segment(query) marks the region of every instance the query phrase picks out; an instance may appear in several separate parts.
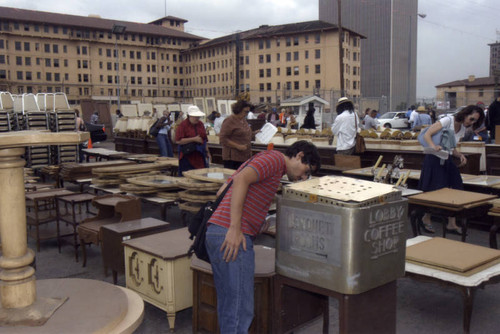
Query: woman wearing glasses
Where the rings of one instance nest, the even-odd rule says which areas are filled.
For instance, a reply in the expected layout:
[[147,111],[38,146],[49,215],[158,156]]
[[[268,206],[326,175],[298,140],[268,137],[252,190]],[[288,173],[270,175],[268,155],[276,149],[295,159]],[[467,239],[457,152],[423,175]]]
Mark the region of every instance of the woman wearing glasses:
[[[434,123],[423,136],[429,147],[433,149],[436,153],[442,150],[446,146],[452,149],[452,155],[460,159],[460,163],[459,167],[464,166],[467,162],[466,157],[456,149],[456,145],[464,135],[467,128],[477,129],[482,123],[484,119],[484,112],[480,107],[473,105],[469,105],[453,116],[447,116]],[[463,182],[459,171],[452,159],[451,155],[445,160],[433,154],[426,154],[421,172],[419,183],[419,189],[425,192],[436,190],[443,188],[450,188],[463,190]],[[462,235],[462,229],[456,225],[455,217],[448,217],[448,224],[445,228],[450,232]],[[431,222],[431,216],[427,212],[422,219],[423,226],[426,231],[430,233],[435,232]],[[447,137],[445,132],[454,134],[443,143],[443,139],[438,145],[433,142],[432,136],[439,133],[441,130],[443,133],[442,139]]]

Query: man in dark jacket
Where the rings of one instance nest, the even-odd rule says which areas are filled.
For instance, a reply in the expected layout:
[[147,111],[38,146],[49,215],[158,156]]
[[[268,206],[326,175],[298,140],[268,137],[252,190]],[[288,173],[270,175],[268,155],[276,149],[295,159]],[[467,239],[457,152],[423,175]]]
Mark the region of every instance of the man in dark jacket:
[[495,127],[500,124],[500,95],[499,98],[498,96],[494,102],[489,106],[487,116],[487,126],[490,131],[490,136],[491,140],[495,140],[496,139],[495,134]]

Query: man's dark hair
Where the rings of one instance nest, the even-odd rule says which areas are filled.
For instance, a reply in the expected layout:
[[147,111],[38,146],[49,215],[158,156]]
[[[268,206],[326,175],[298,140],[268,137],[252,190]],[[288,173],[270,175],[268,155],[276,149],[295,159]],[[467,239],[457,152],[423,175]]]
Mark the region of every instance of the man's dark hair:
[[468,105],[460,111],[455,115],[455,120],[458,122],[463,123],[466,117],[467,117],[475,112],[479,113],[479,118],[473,123],[472,128],[475,130],[481,126],[484,120],[484,113],[483,109],[475,105]]
[[299,140],[301,141],[297,141],[287,148],[285,155],[290,158],[294,157],[300,152],[305,153],[302,159],[302,163],[308,164],[315,170],[311,170],[311,172],[318,172],[321,166],[320,157],[317,147],[312,143],[308,141],[304,140]]

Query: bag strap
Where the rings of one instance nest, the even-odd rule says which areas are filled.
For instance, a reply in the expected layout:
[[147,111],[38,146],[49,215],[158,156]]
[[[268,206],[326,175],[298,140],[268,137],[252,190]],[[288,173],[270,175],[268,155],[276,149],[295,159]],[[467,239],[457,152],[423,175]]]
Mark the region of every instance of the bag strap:
[[[229,184],[226,187],[221,195],[217,198],[216,202],[214,202],[214,206],[217,207],[220,203],[231,186],[233,182],[233,180],[231,180]],[[245,165],[241,168],[240,172],[245,168],[254,157],[253,155],[249,160],[246,161]]]

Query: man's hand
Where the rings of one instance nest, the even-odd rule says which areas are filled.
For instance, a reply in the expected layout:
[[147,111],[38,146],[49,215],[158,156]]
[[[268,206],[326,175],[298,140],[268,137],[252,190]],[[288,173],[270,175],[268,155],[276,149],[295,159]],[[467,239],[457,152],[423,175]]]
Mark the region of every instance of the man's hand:
[[230,226],[227,233],[224,241],[220,249],[221,252],[224,252],[223,257],[224,261],[228,262],[236,259],[239,249],[240,245],[243,245],[243,250],[246,251],[246,240],[241,230]]
[[197,137],[192,137],[194,138],[194,142],[196,142],[202,144],[203,144],[203,140],[200,135],[195,136]]

